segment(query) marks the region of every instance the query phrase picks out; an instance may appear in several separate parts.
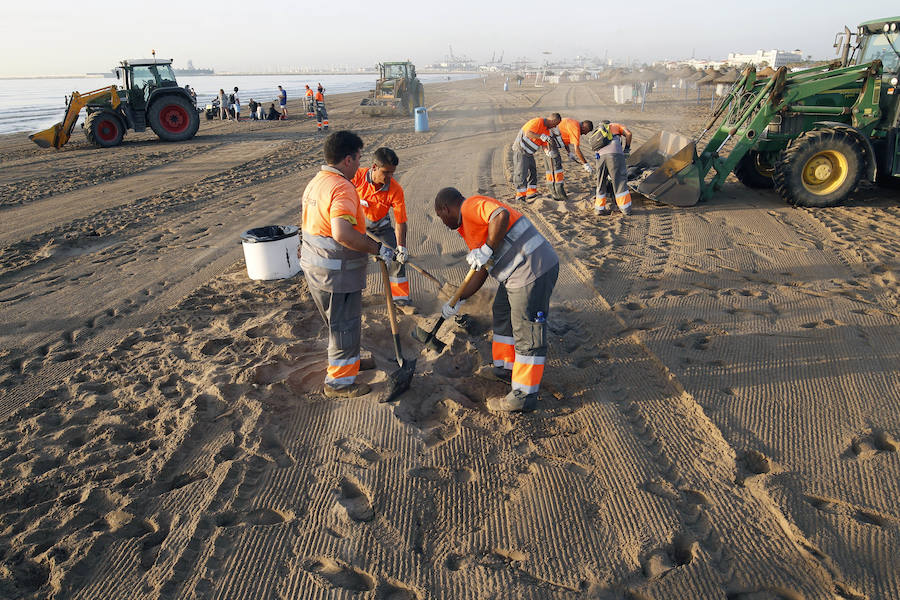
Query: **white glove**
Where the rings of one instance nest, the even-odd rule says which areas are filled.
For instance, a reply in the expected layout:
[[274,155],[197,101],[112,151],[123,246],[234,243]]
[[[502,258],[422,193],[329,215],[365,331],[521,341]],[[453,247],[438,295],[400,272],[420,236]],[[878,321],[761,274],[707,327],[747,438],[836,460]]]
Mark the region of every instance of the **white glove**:
[[458,314],[461,307],[464,304],[465,300],[460,299],[455,306],[451,306],[449,302],[444,304],[441,312],[444,319],[446,320],[450,319],[454,317]]
[[575,153],[570,151],[568,154],[569,158],[574,161],[577,160]]
[[583,169],[588,173],[592,173],[593,169],[590,163],[586,162],[585,161],[582,165]]
[[486,265],[493,255],[493,250],[486,243],[479,248],[472,250],[465,258],[472,269],[477,270]]
[[550,136],[546,134],[540,134],[539,139],[544,142],[549,142],[550,138]]
[[387,246],[383,244],[379,247],[378,257],[382,260],[387,264],[390,264],[394,259],[395,254],[394,250]]
[[398,263],[403,264],[407,261],[408,257],[408,251],[406,247],[398,244],[396,251],[396,256],[395,258]]

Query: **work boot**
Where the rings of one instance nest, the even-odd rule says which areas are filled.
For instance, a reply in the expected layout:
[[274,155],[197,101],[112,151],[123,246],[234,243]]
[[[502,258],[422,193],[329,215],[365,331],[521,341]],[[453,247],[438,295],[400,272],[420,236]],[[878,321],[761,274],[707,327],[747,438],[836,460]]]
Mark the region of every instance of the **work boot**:
[[594,211],[595,215],[600,216],[607,216],[611,214],[611,209],[607,207],[605,208],[596,208],[595,206]]
[[566,193],[563,183],[557,183],[556,188],[557,194],[556,199],[560,201],[568,201],[569,199]]
[[534,410],[537,406],[537,394],[523,395],[518,395],[514,392],[509,392],[505,397],[493,397],[488,399],[486,404],[488,409],[494,412],[529,412]]
[[369,385],[362,383],[355,383],[348,386],[338,388],[327,384],[324,385],[324,393],[326,397],[333,398],[354,398],[366,395],[372,391]]
[[502,382],[507,384],[511,383],[511,370],[491,365],[485,365],[478,370],[475,374],[478,377],[489,380]]

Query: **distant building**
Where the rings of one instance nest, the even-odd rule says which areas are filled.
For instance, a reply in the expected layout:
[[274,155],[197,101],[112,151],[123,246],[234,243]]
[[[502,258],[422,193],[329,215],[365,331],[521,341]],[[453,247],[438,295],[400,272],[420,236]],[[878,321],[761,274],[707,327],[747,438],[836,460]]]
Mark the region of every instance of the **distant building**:
[[753,54],[749,54],[729,53],[726,63],[731,66],[742,66],[751,63],[757,66],[764,62],[769,66],[775,69],[790,63],[803,61],[802,52],[798,49],[790,52],[778,50],[771,50],[767,51],[759,50]]

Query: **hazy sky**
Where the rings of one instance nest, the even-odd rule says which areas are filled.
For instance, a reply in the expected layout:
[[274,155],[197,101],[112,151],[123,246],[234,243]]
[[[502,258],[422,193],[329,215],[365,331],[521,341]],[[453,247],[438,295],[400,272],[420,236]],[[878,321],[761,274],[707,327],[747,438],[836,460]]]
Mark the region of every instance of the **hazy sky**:
[[407,0],[357,2],[348,0],[295,2],[291,0],[198,0],[100,3],[54,0],[6,2],[0,22],[0,75],[38,75],[71,74],[108,70],[122,58],[146,57],[155,48],[159,57],[176,59],[175,67],[184,67],[190,58],[197,67],[211,67],[219,71],[274,71],[301,67],[370,66],[381,60],[410,59],[418,65],[441,61],[452,46],[454,53],[485,62],[503,52],[505,63],[522,57],[537,62],[583,55],[649,61],[664,58],[724,58],[728,52],[754,52],[758,49],[799,49],[815,58],[832,58],[834,34],[847,25],[852,28],[861,21],[900,15],[900,4],[895,0],[834,1],[735,0],[652,0],[616,2],[589,0],[558,2],[523,0],[504,2],[453,0],[438,3]]

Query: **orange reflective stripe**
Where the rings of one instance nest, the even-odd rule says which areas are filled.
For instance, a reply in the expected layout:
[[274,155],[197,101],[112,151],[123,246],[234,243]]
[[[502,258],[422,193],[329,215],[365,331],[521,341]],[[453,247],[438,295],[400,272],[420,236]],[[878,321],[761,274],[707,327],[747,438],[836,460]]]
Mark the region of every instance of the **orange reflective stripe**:
[[515,360],[515,352],[513,338],[495,334],[492,343],[492,356],[494,365],[506,368],[512,368]]
[[607,202],[607,198],[604,196],[599,196],[595,198],[595,207],[597,207],[602,208],[606,206]]
[[545,364],[545,357],[539,356],[524,356],[516,354],[515,361],[512,372],[512,385],[513,389],[520,389],[529,393],[535,393],[538,389],[543,375]]
[[341,365],[335,366],[329,365],[327,368],[327,374],[326,381],[331,380],[336,380],[344,378],[358,376],[360,364],[359,358],[352,363],[348,365]]
[[409,283],[407,278],[397,279],[396,281],[391,277],[390,282],[391,293],[393,298],[409,298]]
[[553,174],[552,174],[548,172],[545,176],[547,182],[552,182],[553,180]]
[[617,205],[621,208],[625,208],[631,205],[631,200],[630,193],[627,192],[621,195],[617,195],[616,198]]

